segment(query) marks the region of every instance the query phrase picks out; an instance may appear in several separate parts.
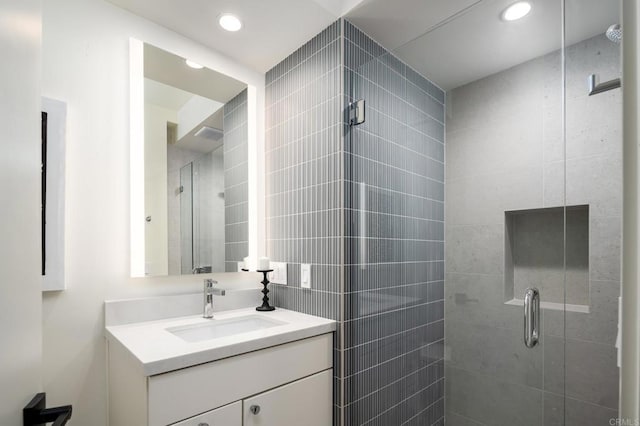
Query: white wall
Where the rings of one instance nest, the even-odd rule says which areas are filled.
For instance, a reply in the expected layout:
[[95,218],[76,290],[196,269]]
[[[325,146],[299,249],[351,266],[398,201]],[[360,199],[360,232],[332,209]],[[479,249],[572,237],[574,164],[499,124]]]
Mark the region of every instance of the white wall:
[[41,332],[40,220],[40,92],[41,36],[41,0],[0,0],[0,50],[3,54],[0,69],[0,116],[2,132],[0,146],[0,222],[2,226],[0,252],[0,425],[22,425],[21,409],[41,388]]
[[[202,277],[130,279],[129,244],[129,37],[137,38],[194,60],[204,65],[256,86],[259,92],[259,110],[263,109],[264,76],[240,66],[228,59],[169,31],[99,0],[59,0],[44,3],[43,24],[43,95],[68,102],[67,145],[67,253],[67,290],[56,294],[45,294],[43,301],[43,383],[51,404],[72,403],[74,410],[71,425],[101,426],[107,423],[105,352],[103,333],[103,300],[141,295],[178,293],[201,290]],[[216,276],[223,286],[238,276],[255,280],[257,275],[233,274]]]

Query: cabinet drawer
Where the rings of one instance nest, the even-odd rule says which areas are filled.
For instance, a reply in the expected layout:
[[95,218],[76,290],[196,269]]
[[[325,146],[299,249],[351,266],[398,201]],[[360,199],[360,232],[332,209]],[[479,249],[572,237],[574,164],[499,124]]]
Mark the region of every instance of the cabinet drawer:
[[330,368],[332,367],[332,354],[333,336],[329,333],[204,364],[151,377],[148,381],[148,409],[150,426],[162,426],[176,422],[189,417],[242,399],[248,395],[254,395]]
[[242,404],[239,400],[238,402],[225,406],[191,418],[174,424],[173,426],[242,426]]
[[316,426],[330,426],[332,422],[332,369],[325,371],[244,400],[243,405],[244,426],[276,426],[293,425]]

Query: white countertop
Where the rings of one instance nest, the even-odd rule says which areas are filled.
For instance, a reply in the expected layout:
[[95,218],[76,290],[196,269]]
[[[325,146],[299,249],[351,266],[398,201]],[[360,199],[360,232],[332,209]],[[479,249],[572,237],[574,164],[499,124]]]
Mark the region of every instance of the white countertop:
[[250,315],[284,322],[285,324],[259,330],[197,342],[188,342],[169,332],[166,328],[203,324],[211,321],[198,315],[128,324],[107,326],[105,330],[106,337],[111,344],[120,344],[128,351],[139,366],[141,374],[148,376],[160,374],[257,350],[335,331],[336,321],[278,308],[271,312],[258,312],[252,307],[215,313],[213,317],[217,320],[225,320]]

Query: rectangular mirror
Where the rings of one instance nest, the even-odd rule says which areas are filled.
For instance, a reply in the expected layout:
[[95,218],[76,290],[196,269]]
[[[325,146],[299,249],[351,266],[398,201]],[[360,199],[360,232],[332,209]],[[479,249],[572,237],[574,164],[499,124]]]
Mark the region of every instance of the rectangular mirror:
[[[250,256],[250,175],[249,170],[251,139],[250,89],[247,84],[188,59],[146,43],[132,40],[132,106],[132,158],[132,276],[186,275],[219,272],[235,272],[244,258]],[[135,58],[143,62],[136,65]]]

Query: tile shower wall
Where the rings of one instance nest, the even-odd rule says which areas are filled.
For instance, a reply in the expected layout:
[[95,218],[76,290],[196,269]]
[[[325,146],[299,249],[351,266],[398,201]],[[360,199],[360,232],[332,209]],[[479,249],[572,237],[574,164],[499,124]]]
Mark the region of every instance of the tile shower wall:
[[444,127],[444,93],[349,23],[345,21],[345,100],[366,99],[366,122],[347,131],[345,138],[345,206],[344,413],[345,425],[421,425],[444,424]]
[[[600,35],[566,48],[566,146],[562,127],[562,64],[559,51],[452,90],[447,97],[447,178],[446,329],[447,362],[446,373],[447,423],[453,425],[513,424],[522,425],[604,425],[617,416],[618,374],[614,344],[617,330],[617,298],[619,294],[621,211],[621,92],[617,90],[590,97],[586,93],[586,77],[594,72],[607,79],[619,76],[619,46]],[[522,307],[504,305],[504,211],[564,206],[565,202],[565,154],[566,158],[566,205],[589,205],[589,270],[588,313],[542,309],[542,344],[527,350],[522,342]]]
[[[302,312],[340,320],[340,310],[342,255],[342,137],[341,52],[340,23],[336,22],[307,43],[266,74],[266,182],[267,250],[272,261],[288,262],[288,286],[274,286],[271,294],[276,305],[298,310]],[[300,287],[300,264],[311,264],[312,289],[306,290]]]
[[[338,20],[292,54],[266,74],[266,138],[265,142],[266,182],[267,252],[272,261],[288,262],[288,286],[272,285],[270,296],[274,305],[341,321],[342,269],[342,118],[341,55],[342,49],[341,26]],[[334,346],[334,377],[335,424],[339,424],[340,376],[340,336],[337,332]],[[311,264],[311,289],[301,289],[300,282],[300,264]]]
[[225,208],[225,272],[237,272],[237,263],[248,255],[248,164],[247,159],[248,155],[248,120],[247,89],[225,104],[223,113],[224,147],[224,178],[225,186],[224,190]]
[[[346,21],[337,21],[266,74],[267,115],[266,144],[267,193],[267,246],[271,259],[289,263],[287,286],[273,285],[272,300],[278,306],[335,319],[341,322],[335,345],[335,424],[353,425],[370,424],[437,424],[443,422],[444,252],[444,93],[391,55]],[[367,98],[367,123],[350,130],[345,115],[351,96]],[[303,262],[312,264],[312,290],[300,288],[300,266]]]

